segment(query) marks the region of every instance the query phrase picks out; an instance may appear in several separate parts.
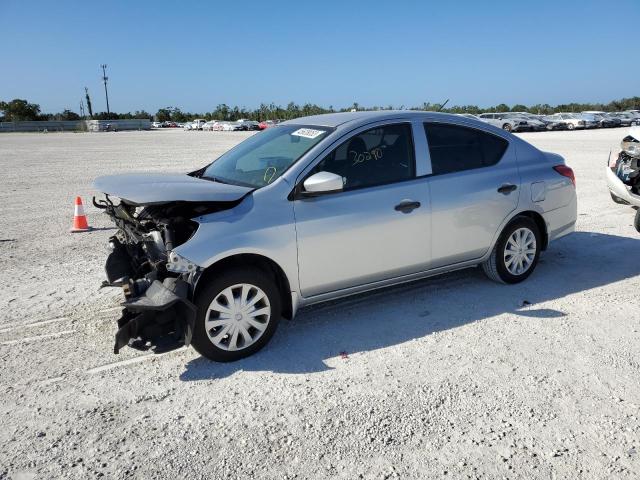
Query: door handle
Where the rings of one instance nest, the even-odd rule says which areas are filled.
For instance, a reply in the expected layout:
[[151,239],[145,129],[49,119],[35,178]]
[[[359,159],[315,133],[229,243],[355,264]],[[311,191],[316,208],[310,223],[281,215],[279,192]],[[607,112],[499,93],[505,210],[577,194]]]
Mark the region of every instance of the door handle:
[[511,184],[504,184],[498,188],[497,191],[502,194],[507,195],[516,190],[517,189],[517,185]]
[[415,209],[420,207],[421,203],[417,201],[405,200],[400,203],[394,207],[395,210],[404,213],[409,213]]

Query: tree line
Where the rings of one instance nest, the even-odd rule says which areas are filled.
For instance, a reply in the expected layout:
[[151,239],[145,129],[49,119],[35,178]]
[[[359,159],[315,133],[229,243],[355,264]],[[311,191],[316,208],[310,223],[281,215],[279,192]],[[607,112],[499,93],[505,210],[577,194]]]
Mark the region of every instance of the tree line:
[[113,113],[101,112],[88,116],[82,117],[77,113],[69,109],[66,109],[58,113],[41,113],[40,105],[34,103],[30,103],[24,99],[14,99],[10,101],[0,101],[0,121],[8,122],[15,121],[45,121],[49,120],[60,121],[71,121],[85,119],[110,120],[119,119],[129,119],[152,118],[152,115],[143,110],[125,113]]
[[587,110],[618,111],[640,109],[640,97],[635,96],[605,103],[569,103],[552,106],[548,104],[539,104],[528,106],[521,104],[510,106],[503,103],[487,108],[481,108],[476,105],[466,105],[444,108],[439,104],[425,102],[421,105],[409,107],[388,105],[363,107],[357,103],[345,108],[336,109],[331,105],[327,108],[308,103],[301,105],[291,102],[284,107],[273,103],[261,105],[255,109],[219,104],[212,111],[199,113],[185,112],[176,107],[160,108],[154,116],[143,110],[125,113],[101,112],[83,117],[68,108],[59,113],[42,113],[39,105],[23,99],[16,99],[9,101],[0,101],[0,121],[57,120],[78,120],[82,118],[104,120],[149,118],[160,122],[169,121],[182,123],[198,118],[232,121],[243,119],[259,121],[268,120],[287,120],[304,116],[355,110],[419,110],[440,111],[448,113],[463,113],[476,114],[484,112],[525,112],[548,115],[558,112],[579,112]]

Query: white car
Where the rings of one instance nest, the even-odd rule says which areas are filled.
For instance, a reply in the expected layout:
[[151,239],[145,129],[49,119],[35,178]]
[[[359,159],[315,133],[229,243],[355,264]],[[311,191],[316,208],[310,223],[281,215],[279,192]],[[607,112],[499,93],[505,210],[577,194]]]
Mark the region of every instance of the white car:
[[208,122],[204,119],[196,119],[191,123],[192,129],[197,130],[202,130],[204,125]]
[[215,130],[220,131],[234,131],[236,126],[237,125],[233,122],[223,121],[225,122],[219,122],[216,126]]
[[547,118],[560,120],[564,122],[569,130],[579,129],[583,129],[586,127],[586,123],[585,119],[578,114],[572,113],[555,113]]
[[640,127],[636,126],[631,128],[628,135],[624,137],[621,143],[621,151],[616,155],[610,155],[606,171],[606,178],[611,197],[614,202],[625,205],[629,205],[636,209],[636,214],[634,224],[635,228],[640,232]]
[[214,131],[215,129],[216,124],[220,123],[219,122],[218,120],[212,120],[207,122],[202,126],[202,130],[205,131]]
[[526,130],[530,130],[531,128],[526,119],[512,114],[509,112],[505,112],[501,113],[484,113],[479,115],[478,118],[482,121],[491,124],[508,132],[516,132]]
[[154,128],[162,128],[162,123],[160,122],[152,122],[151,127]]

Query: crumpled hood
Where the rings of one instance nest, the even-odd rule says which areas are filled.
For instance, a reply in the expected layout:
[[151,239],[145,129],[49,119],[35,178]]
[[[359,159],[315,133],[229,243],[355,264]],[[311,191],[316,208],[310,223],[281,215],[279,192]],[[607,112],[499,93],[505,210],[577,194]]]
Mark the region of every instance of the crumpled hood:
[[237,201],[253,190],[249,187],[230,185],[202,179],[183,174],[122,174],[98,177],[94,182],[92,187],[99,191],[119,198],[133,205],[147,205],[181,201],[190,202],[230,202]]

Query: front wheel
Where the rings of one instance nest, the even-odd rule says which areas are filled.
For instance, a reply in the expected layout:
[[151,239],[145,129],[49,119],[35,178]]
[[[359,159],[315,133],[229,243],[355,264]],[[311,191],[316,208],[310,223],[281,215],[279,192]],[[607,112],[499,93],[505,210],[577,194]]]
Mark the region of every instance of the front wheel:
[[510,132],[512,131],[512,127],[509,123],[505,123],[502,127],[502,129],[508,132]]
[[568,123],[567,126],[568,130],[573,130],[575,129],[575,125],[571,123]]
[[281,313],[281,302],[279,292],[273,279],[259,268],[245,268],[241,270],[229,270],[212,279],[196,297],[197,314],[192,344],[199,353],[209,359],[220,362],[230,362],[249,356],[261,349],[272,337],[277,327]]
[[511,284],[519,283],[524,280],[532,273],[536,266],[539,258],[540,250],[542,244],[540,231],[536,223],[528,217],[516,217],[503,231],[488,260],[482,264],[485,274],[491,279],[497,282]]

